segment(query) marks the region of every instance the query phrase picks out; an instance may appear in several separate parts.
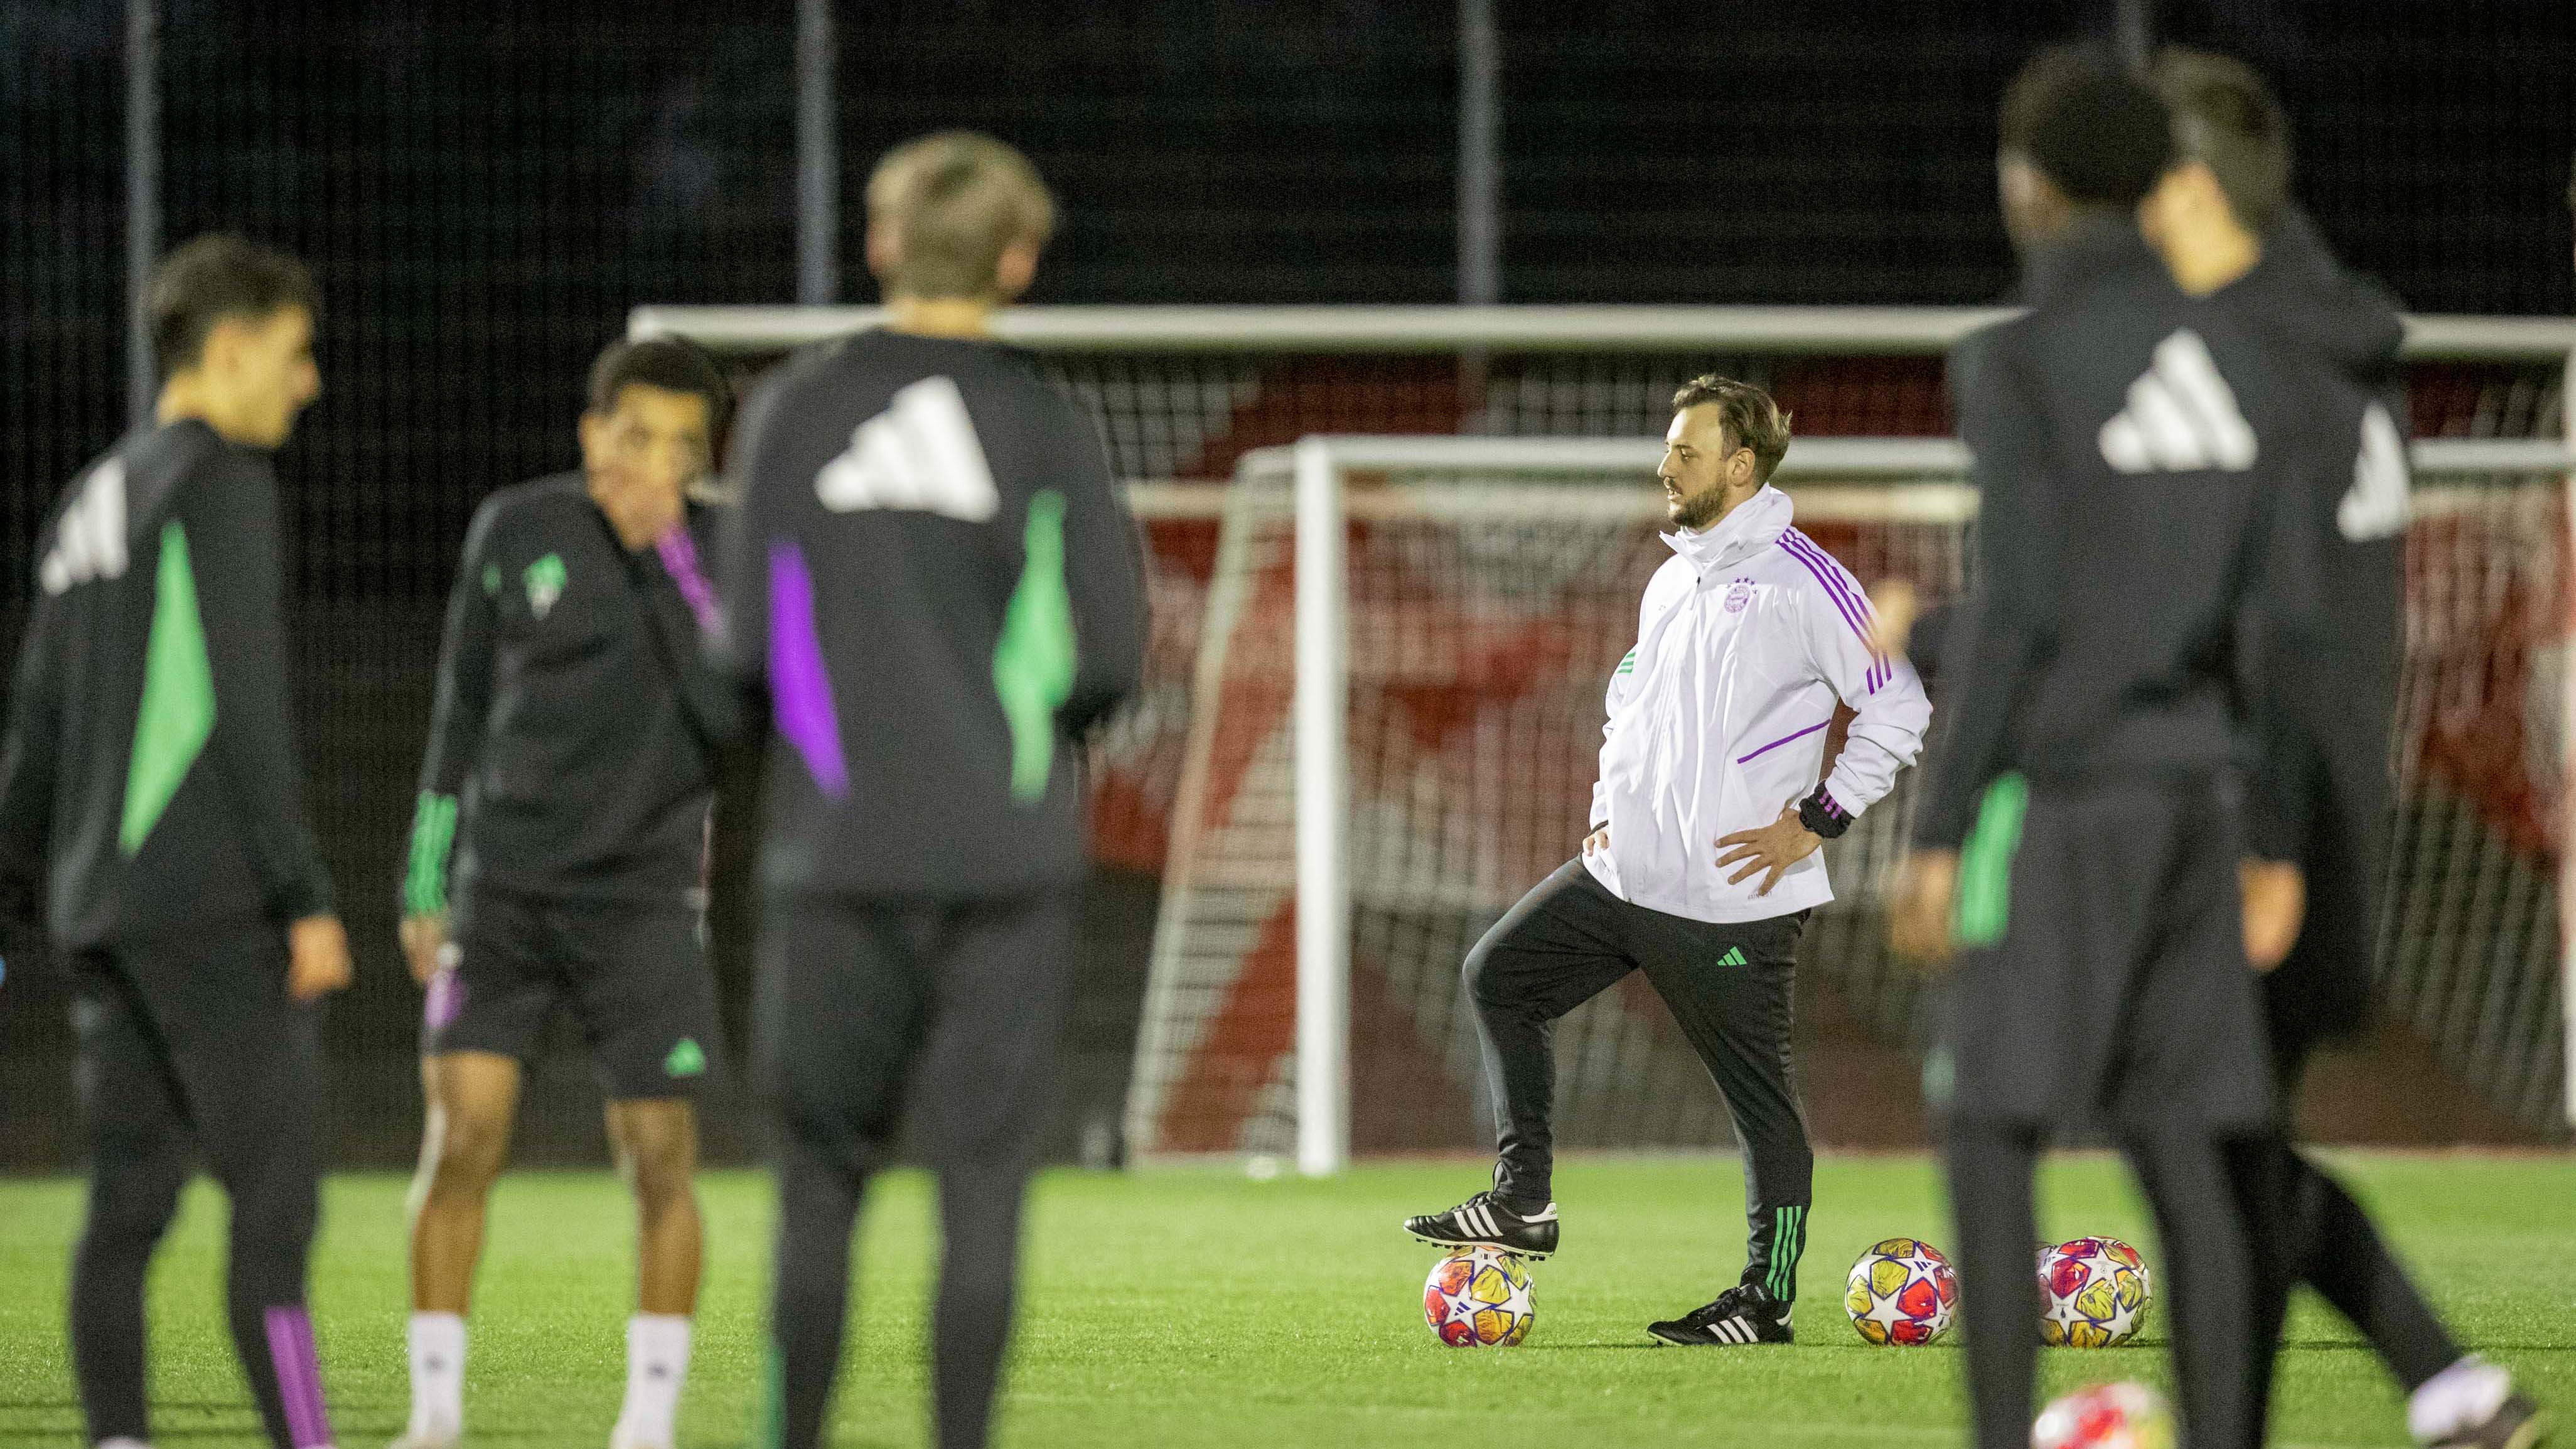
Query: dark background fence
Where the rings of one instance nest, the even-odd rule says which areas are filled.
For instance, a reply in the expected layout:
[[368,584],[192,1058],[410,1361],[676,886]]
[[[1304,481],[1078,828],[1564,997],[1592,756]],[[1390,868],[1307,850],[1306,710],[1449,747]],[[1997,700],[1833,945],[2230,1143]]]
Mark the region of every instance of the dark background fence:
[[[779,302],[796,296],[795,17],[789,0],[713,8],[170,0],[160,17],[164,236],[237,229],[309,257],[322,286],[325,396],[281,459],[313,806],[359,948],[361,983],[330,1009],[340,1160],[397,1161],[414,1142],[413,992],[393,948],[393,861],[405,835],[443,594],[469,512],[490,489],[569,465],[583,368],[638,302]],[[906,135],[963,124],[1026,147],[1062,195],[1067,220],[1032,299],[1047,302],[1443,302],[1457,296],[1458,8],[1377,0],[1132,0],[1091,6],[917,1],[844,8],[836,41],[843,295],[866,298],[857,196],[873,158]],[[1977,303],[2006,293],[2012,266],[1992,205],[1993,108],[2005,77],[2036,43],[2109,30],[2111,3],[1552,4],[1499,3],[1502,301]],[[2297,122],[2301,194],[2339,250],[2423,311],[2570,311],[2567,162],[2575,140],[2576,8],[2549,0],[2423,5],[2390,0],[2200,1],[2158,7],[2158,35],[2244,53],[2280,84]],[[0,509],[0,569],[24,581],[36,523],[57,489],[124,426],[125,12],[111,0],[18,0],[0,9]],[[17,962],[0,994],[0,1165],[59,1166],[74,1156],[62,991],[42,965]],[[1118,1023],[1133,977],[1135,901],[1095,912],[1081,1077],[1059,1144],[1124,1081]],[[522,1140],[536,1157],[593,1154],[599,1131],[577,1055],[541,1071]],[[719,1154],[744,1147],[732,1101],[715,1115]]]

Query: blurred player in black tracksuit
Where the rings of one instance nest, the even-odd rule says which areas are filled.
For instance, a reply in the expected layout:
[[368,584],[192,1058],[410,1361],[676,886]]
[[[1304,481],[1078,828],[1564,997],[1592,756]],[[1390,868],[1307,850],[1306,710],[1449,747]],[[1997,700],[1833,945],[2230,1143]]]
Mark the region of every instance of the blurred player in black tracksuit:
[[701,552],[712,547],[713,512],[688,496],[707,475],[726,418],[727,386],[710,361],[682,342],[613,343],[596,361],[579,430],[583,469],[497,491],[474,515],[451,597],[403,894],[403,944],[426,995],[422,1052],[427,1111],[412,1233],[411,1416],[400,1449],[439,1449],[460,1439],[467,1308],[490,1185],[503,1166],[524,1064],[558,1003],[577,1017],[604,1089],[609,1144],[638,1204],[638,1306],[628,1325],[628,1386],[611,1449],[668,1449],[688,1360],[703,1233],[692,1185],[697,1135],[694,1099],[718,1057],[717,994],[702,942],[700,892],[717,742],[734,731],[736,694],[703,654],[717,611]]
[[133,432],[73,480],[39,537],[38,586],[11,693],[0,771],[0,884],[14,925],[44,910],[53,950],[72,976],[91,1184],[70,1302],[71,1349],[91,1442],[133,1449],[147,1439],[143,1306],[146,1270],[201,1148],[230,1201],[228,1295],[231,1332],[271,1442],[306,1449],[331,1442],[305,1296],[307,1257],[317,1218],[319,1072],[314,1001],[349,982],[349,950],[306,822],[289,714],[276,484],[267,459],[320,390],[311,344],[316,293],[297,261],[218,235],[183,245],[160,265],[150,293],[162,385],[153,426]]
[[1895,920],[1900,950],[1935,959],[1966,944],[1926,1088],[1945,1116],[1977,1437],[1984,1449],[2028,1444],[2036,1312],[2032,1169],[2052,1127],[2107,1125],[2146,1187],[2163,1242],[2185,1442],[2200,1449],[2256,1443],[2258,1384],[2251,1233],[2227,1160],[2228,1145],[2270,1131],[2274,1106],[2260,1012],[2239,923],[2237,746],[2246,718],[2234,644],[2255,610],[2278,480],[2316,450],[2294,377],[2224,311],[2180,292],[2138,234],[2136,211],[2169,168],[2167,110],[2143,85],[2076,51],[2049,51],[2026,67],[2005,98],[1999,166],[2007,225],[2027,255],[2030,313],[1975,334],[1954,354],[1951,383],[1981,502],[1974,592],[1944,645],[1948,727],[1936,738]]
[[756,1035],[781,1126],[771,1405],[755,1443],[807,1449],[822,1437],[842,1342],[850,1235],[867,1178],[886,1164],[908,1105],[939,1181],[943,1249],[933,1336],[933,1395],[939,1444],[983,1445],[1009,1330],[1030,1138],[1051,1085],[1085,863],[1080,738],[1137,684],[1142,650],[1140,559],[1092,421],[1028,354],[990,340],[991,313],[1026,288],[1053,222],[1053,201],[1023,156],[991,138],[949,132],[892,151],[869,182],[869,262],[886,288],[891,324],[791,362],[747,402],[735,456],[745,493],[721,554],[730,660],[771,721],[761,876],[765,902]]
[[2407,517],[2402,320],[2392,297],[2342,270],[2288,200],[2288,123],[2259,77],[2237,60],[2174,48],[2158,55],[2150,79],[2172,110],[2182,162],[2161,183],[2150,236],[2178,284],[2226,309],[2259,337],[2308,363],[2306,406],[2344,446],[2291,482],[2273,537],[2267,596],[2248,663],[2260,700],[2247,817],[2249,923],[2267,918],[2281,929],[2248,932],[2247,951],[2260,969],[2282,1128],[2250,1154],[2258,1213],[2258,1338],[2274,1340],[2294,1282],[2306,1281],[2361,1329],[2410,1394],[2409,1431],[2427,1445],[2523,1449],[2542,1433],[2537,1413],[2500,1368],[2463,1356],[2343,1187],[2293,1150],[2286,1134],[2302,1070],[2316,1044],[2363,1021],[2371,988],[2385,850],[2390,835],[2389,736],[2402,642],[2402,542]]

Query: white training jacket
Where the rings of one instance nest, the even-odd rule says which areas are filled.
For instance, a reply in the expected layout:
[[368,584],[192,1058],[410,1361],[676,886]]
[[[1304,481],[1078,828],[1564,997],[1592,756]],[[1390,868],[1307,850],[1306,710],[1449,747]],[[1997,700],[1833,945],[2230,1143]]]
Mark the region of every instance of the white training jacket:
[[1855,817],[1889,793],[1899,770],[1916,760],[1932,709],[1911,664],[1872,652],[1867,635],[1873,618],[1863,589],[1832,556],[1791,526],[1790,496],[1768,485],[1705,531],[1662,535],[1677,555],[1657,569],[1642,599],[1637,645],[1613,672],[1591,822],[1609,829],[1608,849],[1583,856],[1602,886],[1632,904],[1708,923],[1760,920],[1820,905],[1833,898],[1821,851],[1788,868],[1768,895],[1756,895],[1762,873],[1731,886],[1716,864],[1718,837],[1769,823],[1817,788],[1826,738],[1838,699],[1858,712],[1826,787],[1835,806]]

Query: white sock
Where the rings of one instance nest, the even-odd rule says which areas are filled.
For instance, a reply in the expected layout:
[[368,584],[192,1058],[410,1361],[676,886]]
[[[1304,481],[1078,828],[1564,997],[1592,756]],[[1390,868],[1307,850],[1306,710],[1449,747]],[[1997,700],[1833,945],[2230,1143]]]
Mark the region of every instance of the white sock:
[[628,1377],[625,1398],[617,1426],[616,1443],[648,1449],[668,1449],[675,1441],[676,1408],[690,1357],[692,1321],[688,1316],[638,1313],[628,1323]]
[[463,1370],[466,1352],[466,1327],[463,1315],[440,1312],[415,1312],[409,1318],[408,1343],[413,1401],[407,1434],[434,1440],[457,1438],[461,1435]]
[[151,1449],[147,1441],[120,1436],[96,1442],[94,1449]]
[[2487,1421],[2498,1411],[2511,1392],[2512,1382],[2507,1371],[2473,1355],[2464,1357],[2440,1372],[2414,1392],[2408,1403],[2408,1426],[2415,1440],[2427,1444]]

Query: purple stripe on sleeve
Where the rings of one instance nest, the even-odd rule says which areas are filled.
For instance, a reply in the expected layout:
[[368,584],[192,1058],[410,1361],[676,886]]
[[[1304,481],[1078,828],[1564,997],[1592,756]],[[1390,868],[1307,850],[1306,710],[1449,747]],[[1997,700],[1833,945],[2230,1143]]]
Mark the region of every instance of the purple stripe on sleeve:
[[839,732],[836,703],[816,630],[812,579],[801,550],[791,539],[773,539],[769,549],[771,620],[768,667],[777,730],[801,755],[817,788],[829,799],[845,799],[850,788]]
[[1870,648],[1874,664],[1864,677],[1865,691],[1872,694],[1892,676],[1892,662],[1873,645],[1867,620],[1875,616],[1863,598],[1856,598],[1853,585],[1838,562],[1794,527],[1781,534],[1781,545],[1808,566],[1858,637]]
[[667,574],[671,577],[695,616],[702,632],[712,636],[720,631],[721,623],[715,592],[704,574],[694,542],[685,525],[675,525],[656,539],[655,548]]
[[1744,763],[1779,746],[1806,735],[1826,728],[1831,722],[1830,718],[1774,740],[1759,747],[1744,755],[1737,757],[1736,763]]
[[1842,583],[1840,565],[1798,530],[1792,529],[1781,534],[1782,546],[1806,563],[1856,634],[1866,642],[1869,636],[1865,612],[1855,605],[1849,592]]
[[319,1449],[332,1443],[310,1319],[304,1307],[286,1305],[266,1307],[263,1314],[265,1334],[290,1436],[297,1449]]

